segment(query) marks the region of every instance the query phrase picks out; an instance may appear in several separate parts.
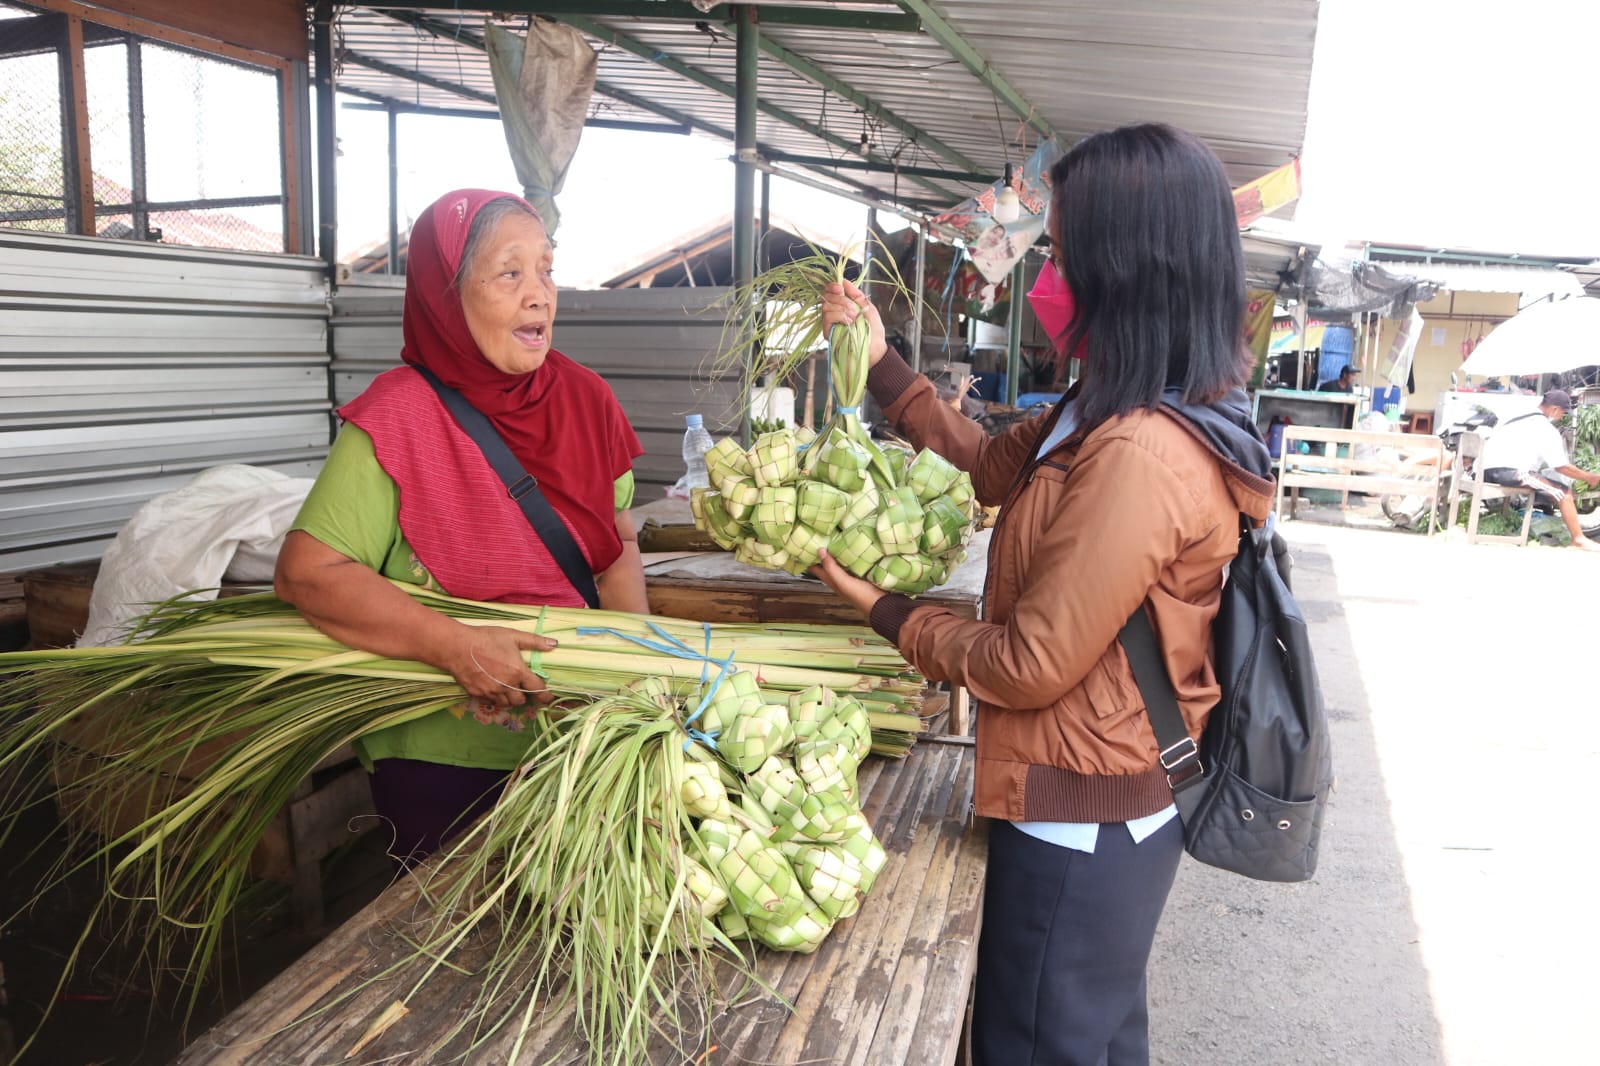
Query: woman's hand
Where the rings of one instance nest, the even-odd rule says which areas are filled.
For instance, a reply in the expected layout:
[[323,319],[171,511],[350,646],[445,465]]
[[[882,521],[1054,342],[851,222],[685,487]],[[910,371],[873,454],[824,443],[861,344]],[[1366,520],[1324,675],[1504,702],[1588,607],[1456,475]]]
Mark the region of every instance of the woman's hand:
[[810,568],[810,572],[832,588],[870,619],[872,609],[885,593],[873,584],[852,574],[837,562],[825,549],[817,565]]
[[879,312],[865,294],[850,281],[827,285],[822,302],[823,333],[825,337],[836,324],[847,325],[855,320],[858,315],[865,314],[871,326],[868,349],[869,366],[875,366],[885,353],[887,349],[883,324]]
[[555,639],[503,627],[459,625],[459,638],[440,663],[469,694],[500,707],[521,706],[531,697],[536,705],[545,706],[554,701],[554,694],[548,691],[543,680],[529,668],[522,653],[526,651],[551,651],[559,645]]

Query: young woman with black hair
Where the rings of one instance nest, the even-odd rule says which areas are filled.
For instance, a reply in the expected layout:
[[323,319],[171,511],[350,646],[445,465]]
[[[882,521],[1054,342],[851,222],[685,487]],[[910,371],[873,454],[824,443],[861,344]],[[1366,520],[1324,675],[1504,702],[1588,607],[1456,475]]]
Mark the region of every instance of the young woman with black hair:
[[1248,415],[1243,264],[1229,183],[1217,157],[1195,137],[1160,124],[1103,131],[1080,142],[1051,169],[1050,258],[1028,298],[1061,355],[1082,360],[1082,381],[1048,413],[993,438],[937,400],[933,386],[885,351],[877,312],[854,285],[835,286],[824,302],[828,325],[866,314],[873,326],[871,389],[897,431],[971,472],[980,501],[1002,507],[992,536],[982,621],[881,591],[825,558],[815,572],[864,612],[929,679],[962,684],[977,701],[975,813],[992,819],[973,1024],[973,1057],[978,1066],[1143,1066],[1148,1060],[1144,968],[1181,853],[1181,830],[1147,714],[1117,635],[1134,610],[1149,611],[1190,734],[1197,738],[1218,695],[1209,636],[1227,564],[1237,548],[1240,514],[1260,522],[1271,508],[1270,458]]

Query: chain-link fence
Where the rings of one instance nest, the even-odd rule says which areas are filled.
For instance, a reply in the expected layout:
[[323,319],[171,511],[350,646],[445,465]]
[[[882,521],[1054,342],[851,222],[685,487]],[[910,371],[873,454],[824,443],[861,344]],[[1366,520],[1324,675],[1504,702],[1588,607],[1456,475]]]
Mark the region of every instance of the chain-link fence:
[[8,42],[4,59],[0,59],[0,224],[36,230],[65,232],[64,193],[66,186],[62,129],[63,105],[57,54],[48,28],[37,21],[33,13],[0,3],[0,39]]
[[[84,21],[82,55],[88,123],[88,152],[79,151],[63,132],[76,129],[67,93],[71,56],[64,15],[0,1],[0,226],[242,250],[281,251],[286,248],[279,73],[171,46],[110,27]],[[93,219],[83,219],[74,179],[86,159],[93,198]]]

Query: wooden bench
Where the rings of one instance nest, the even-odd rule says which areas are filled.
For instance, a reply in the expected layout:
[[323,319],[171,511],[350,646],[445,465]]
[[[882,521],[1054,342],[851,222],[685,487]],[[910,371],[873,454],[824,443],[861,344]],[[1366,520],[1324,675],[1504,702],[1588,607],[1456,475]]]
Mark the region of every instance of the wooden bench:
[[[1485,438],[1477,432],[1467,432],[1460,435],[1453,464],[1447,520],[1451,529],[1456,525],[1457,503],[1463,493],[1471,498],[1467,526],[1467,540],[1470,545],[1480,541],[1526,545],[1529,536],[1536,497],[1535,490],[1526,487],[1494,484],[1484,481],[1484,469],[1481,458]],[[1480,534],[1478,530],[1482,502],[1487,501],[1502,501],[1525,497],[1522,524],[1517,535]],[[1466,469],[1470,461],[1472,470]]]
[[[1350,492],[1380,495],[1420,496],[1430,501],[1429,535],[1436,530],[1440,479],[1447,475],[1443,442],[1434,435],[1335,429],[1290,424],[1284,427],[1274,510],[1280,518],[1286,490],[1290,500],[1290,514],[1293,518],[1301,488],[1327,489],[1341,492],[1341,508],[1347,507]],[[1310,447],[1304,455],[1298,447],[1302,441]]]
[[[718,1006],[708,1028],[715,1063],[951,1064],[960,1060],[962,1031],[975,967],[987,853],[987,827],[969,816],[974,764],[971,741],[952,737],[924,739],[902,761],[870,757],[859,770],[863,810],[887,850],[888,861],[857,915],[838,924],[815,954],[804,955],[756,949],[756,969],[770,988]],[[458,1026],[481,986],[469,968],[440,967],[417,995],[409,995],[425,964],[410,961],[415,936],[406,929],[427,911],[416,879],[408,875],[187,1048],[175,1066],[226,1066],[250,1063],[352,1063],[449,1061],[450,1054],[429,1055]],[[568,1018],[546,1018],[515,1061],[578,1064],[585,1061]],[[370,1044],[352,1053],[369,1027],[395,1000],[409,996],[409,1013]],[[470,1062],[506,1063],[514,1035],[510,1026],[477,1050]],[[649,1062],[680,1063],[684,1058],[660,1047]],[[724,987],[738,990],[740,983],[723,972]]]

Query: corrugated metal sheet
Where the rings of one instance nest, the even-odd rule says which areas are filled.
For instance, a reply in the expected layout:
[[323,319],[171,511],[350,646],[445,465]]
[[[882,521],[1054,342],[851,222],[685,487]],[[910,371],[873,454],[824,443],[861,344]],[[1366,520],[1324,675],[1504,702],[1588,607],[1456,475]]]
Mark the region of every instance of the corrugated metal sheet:
[[[728,290],[678,288],[610,291],[561,291],[555,338],[558,349],[603,376],[611,386],[647,452],[634,465],[641,501],[656,498],[682,474],[681,444],[685,413],[699,411],[712,422],[732,409],[736,384],[707,382],[704,368],[722,333],[722,318],[714,311],[707,312]],[[333,308],[333,377],[338,404],[356,396],[377,374],[399,364],[403,283],[389,279],[358,279],[336,290]]]
[[[1235,185],[1256,178],[1299,153],[1303,138],[1318,6],[1317,0],[1284,0],[1269,4],[1239,0],[1143,0],[1135,5],[1083,0],[937,0],[931,6],[1034,106],[1034,115],[1057,132],[1064,146],[1093,131],[1135,121],[1167,121],[1201,135],[1221,156]],[[897,33],[765,24],[762,37],[796,53],[993,174],[1025,156],[1040,135],[993,93],[928,33]],[[798,154],[837,157],[868,130],[875,160],[966,170],[899,130],[863,117],[859,108],[763,53],[759,64],[760,98],[834,137],[829,141],[763,113],[757,123],[758,140],[766,147]],[[394,65],[492,94],[486,56],[465,42],[481,36],[483,17],[440,7],[425,16],[450,30],[443,38],[367,8],[350,9],[339,18],[344,47]],[[729,132],[734,127],[733,99],[613,44],[597,43],[601,86],[636,94]],[[735,79],[735,48],[727,27],[676,20],[597,16],[594,21],[732,86]],[[449,107],[475,106],[464,98],[351,65],[340,71],[342,84],[398,100]],[[976,187],[943,179],[932,181],[938,192],[906,176],[842,169],[840,176],[900,197],[954,203]],[[614,117],[652,118],[600,93],[595,110]],[[526,23],[520,17],[504,24],[519,32]]]
[[334,404],[342,405],[361,393],[377,374],[400,364],[404,278],[361,274],[334,291],[330,323],[332,359],[331,369]]
[[1561,297],[1583,295],[1583,281],[1575,274],[1551,267],[1504,264],[1482,264],[1385,260],[1381,264],[1385,270],[1397,274],[1406,274],[1436,282],[1444,289],[1457,292],[1512,293],[1541,297],[1551,295]]
[[223,252],[0,230],[0,571],[95,557],[141,502],[181,484],[200,469],[224,463],[250,463],[300,475],[315,473],[328,442],[326,329],[327,299],[320,262],[307,258]]

